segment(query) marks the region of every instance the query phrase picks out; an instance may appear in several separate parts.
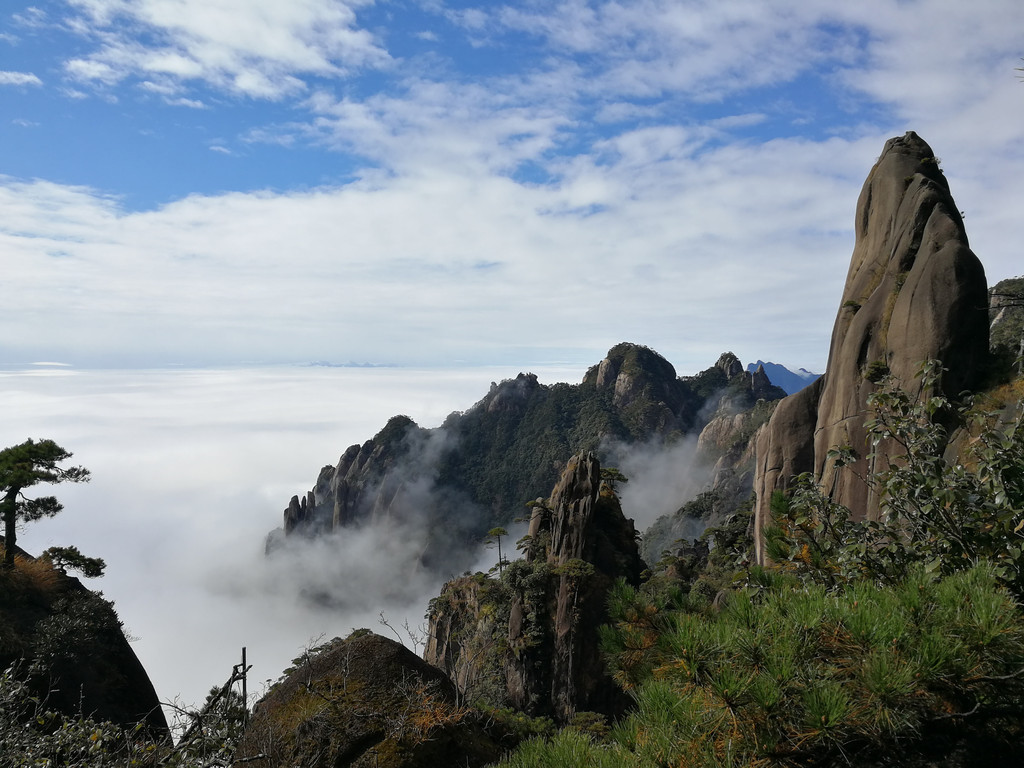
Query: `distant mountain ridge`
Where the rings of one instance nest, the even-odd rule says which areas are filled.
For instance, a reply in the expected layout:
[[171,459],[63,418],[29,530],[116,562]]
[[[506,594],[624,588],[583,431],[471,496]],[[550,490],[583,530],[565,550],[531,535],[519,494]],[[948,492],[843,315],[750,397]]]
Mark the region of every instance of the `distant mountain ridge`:
[[746,370],[751,373],[755,372],[758,367],[762,367],[772,384],[781,388],[788,394],[794,394],[812,383],[822,375],[808,371],[804,368],[800,368],[794,371],[780,364],[758,360],[756,363],[748,363]]
[[749,410],[759,401],[777,401],[786,395],[759,370],[749,375],[734,354],[725,352],[713,366],[695,376],[681,377],[664,357],[642,345],[622,343],[612,348],[601,362],[589,368],[580,384],[542,384],[531,372],[491,385],[489,392],[467,411],[451,413],[439,428],[425,429],[403,415],[393,417],[373,439],[347,448],[336,464],[323,467],[312,490],[292,497],[284,513],[283,527],[268,536],[268,553],[289,539],[317,538],[367,524],[417,528],[425,542],[420,561],[429,568],[458,570],[489,528],[506,524],[523,514],[525,503],[548,492],[558,479],[569,457],[581,451],[595,451],[603,462],[617,463],[614,446],[671,445],[690,435],[696,438],[705,426],[723,413]]

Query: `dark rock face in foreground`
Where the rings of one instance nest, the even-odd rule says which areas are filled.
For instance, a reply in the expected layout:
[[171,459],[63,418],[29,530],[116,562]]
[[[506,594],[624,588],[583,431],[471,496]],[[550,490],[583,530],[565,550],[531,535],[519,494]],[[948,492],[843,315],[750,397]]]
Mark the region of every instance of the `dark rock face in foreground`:
[[614,716],[624,711],[627,697],[606,673],[599,647],[598,628],[608,621],[606,602],[609,587],[620,577],[636,585],[645,566],[638,553],[637,534],[631,520],[624,517],[614,494],[601,477],[600,465],[593,453],[585,452],[571,458],[550,497],[534,505],[524,559],[508,565],[502,580],[468,576],[449,582],[431,606],[427,660],[448,672],[463,690],[477,689],[496,702],[533,715],[546,715],[567,723],[576,712],[590,711]]
[[[567,722],[577,711],[591,711],[614,715],[621,713],[626,703],[621,689],[607,675],[601,655],[597,629],[609,620],[606,606],[608,589],[619,577],[636,586],[645,567],[639,555],[636,531],[631,520],[625,518],[613,493],[601,481],[599,464],[593,453],[583,453],[571,458],[547,505],[534,507],[529,534],[532,541],[549,542],[546,549],[531,549],[526,562],[536,561],[543,557],[557,579],[553,604],[544,615],[543,606],[531,605],[529,595],[519,593],[513,601],[509,625],[509,646],[522,651],[514,656],[507,675],[513,705],[522,708],[546,698],[555,717]],[[528,648],[529,615],[550,622],[551,648]],[[549,664],[550,690],[544,690],[547,674],[535,675],[535,670]]]
[[82,714],[129,728],[141,722],[155,739],[169,739],[168,726],[152,683],[124,634],[121,623],[110,603],[82,585],[80,581],[57,570],[47,560],[34,558],[19,549],[14,570],[0,569],[0,670],[14,665],[17,674],[26,678],[33,691],[46,701],[46,706],[72,717]]
[[[833,498],[861,517],[876,517],[880,502],[858,478],[883,467],[867,461],[866,401],[881,376],[889,372],[905,386],[912,386],[921,362],[938,358],[948,370],[940,384],[945,393],[954,396],[978,386],[988,361],[988,298],[984,267],[970,249],[963,222],[932,149],[914,132],[889,140],[866,181],[857,204],[855,247],[833,331],[826,374],[811,386],[781,402],[757,442],[756,509],[758,533],[768,519],[770,495],[798,473],[811,471]],[[838,474],[826,462],[827,451],[838,446],[851,446],[861,457],[853,472]],[[882,455],[896,448],[882,446]]]
[[362,630],[345,640],[336,639],[323,648],[310,652],[256,707],[236,758],[258,768],[298,765],[308,768],[433,768],[437,766],[481,766],[498,760],[503,748],[487,733],[478,713],[463,707],[449,678],[395,641]]

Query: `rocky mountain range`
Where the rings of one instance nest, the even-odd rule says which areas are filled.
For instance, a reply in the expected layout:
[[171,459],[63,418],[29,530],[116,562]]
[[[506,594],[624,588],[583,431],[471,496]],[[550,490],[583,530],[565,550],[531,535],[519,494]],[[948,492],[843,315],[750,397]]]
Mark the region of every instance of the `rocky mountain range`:
[[[531,372],[491,385],[489,392],[467,411],[451,413],[440,427],[425,429],[405,416],[394,416],[374,438],[344,451],[337,463],[323,467],[312,490],[292,498],[283,515],[283,527],[268,537],[268,553],[286,542],[343,533],[354,527],[379,524],[412,526],[425,533],[422,565],[455,573],[468,563],[487,530],[525,515],[525,503],[547,493],[560,476],[569,457],[581,451],[594,451],[606,465],[615,465],[631,447],[640,445],[669,447],[686,439],[696,439],[709,476],[719,477],[740,458],[730,454],[740,436],[744,444],[754,428],[750,415],[757,403],[771,403],[785,396],[784,390],[771,384],[761,367],[749,374],[734,354],[724,353],[714,365],[693,377],[681,377],[664,357],[644,346],[622,342],[586,373],[581,383],[544,385]],[[715,469],[727,453],[731,458]],[[757,414],[766,419],[767,407]]]
[[[770,495],[802,472],[813,472],[837,501],[868,517],[878,514],[878,500],[867,485],[850,479],[880,469],[883,458],[869,459],[866,438],[867,398],[885,374],[912,383],[922,361],[938,358],[946,368],[940,387],[951,396],[981,387],[990,375],[994,357],[1012,360],[1022,343],[1019,280],[1004,281],[989,292],[983,267],[970,248],[960,215],[931,147],[913,132],[888,141],[865,183],[857,205],[855,245],[832,335],[826,374],[821,377],[759,361],[748,369],[730,352],[697,376],[680,377],[669,362],[649,347],[619,343],[576,384],[543,385],[529,372],[491,386],[489,393],[468,410],[451,414],[440,427],[426,430],[402,415],[394,417],[373,439],[347,449],[336,464],[323,467],[312,490],[292,498],[284,514],[284,526],[268,537],[268,552],[286,540],[342,533],[349,527],[385,522],[414,523],[427,533],[421,564],[447,572],[460,571],[487,530],[523,516],[523,503],[545,493],[558,479],[568,456],[592,450],[606,466],[616,466],[632,445],[669,447],[693,439],[696,449],[689,460],[705,474],[705,491],[715,496],[699,518],[683,508],[693,495],[677,498],[677,513],[657,522],[643,549],[652,561],[679,536],[691,538],[733,513],[755,489],[755,535],[768,519]],[[829,449],[848,445],[860,456],[853,472],[837,478],[826,459]],[[794,394],[771,382],[772,375]]]
[[[773,490],[786,488],[800,472],[812,472],[832,498],[864,518],[878,514],[878,500],[867,485],[834,474],[825,457],[832,447],[849,446],[858,454],[859,474],[876,471],[897,446],[884,446],[870,458],[866,446],[867,397],[887,374],[911,386],[923,360],[940,359],[946,367],[939,386],[950,396],[981,389],[995,374],[989,327],[998,328],[1004,357],[1021,338],[1020,287],[1010,280],[989,292],[982,265],[970,249],[960,215],[932,149],[913,132],[887,142],[861,193],[856,212],[856,242],[833,332],[826,373],[789,396],[771,383],[763,362],[750,372],[730,353],[696,377],[682,377],[653,349],[620,343],[576,385],[543,385],[528,373],[496,385],[469,411],[452,414],[439,429],[427,430],[397,416],[371,441],[347,449],[336,466],[324,467],[313,490],[288,504],[283,531],[270,538],[269,548],[289,537],[317,536],[391,515],[427,514],[433,525],[443,520],[448,534],[469,541],[520,512],[525,499],[533,499],[528,535],[518,542],[524,556],[491,574],[468,574],[450,580],[430,607],[426,659],[449,676],[459,693],[566,723],[585,710],[615,717],[628,702],[605,670],[597,645],[597,627],[607,621],[607,597],[617,579],[635,585],[665,549],[669,579],[687,579],[708,562],[708,546],[672,544],[730,516],[754,495],[752,522],[728,534],[759,540]],[[623,515],[615,490],[615,471],[601,478],[616,445],[653,440],[665,447],[690,438],[708,474],[704,493],[657,522],[646,534],[643,560],[632,521]],[[458,499],[474,511],[451,525],[451,508],[440,503],[413,511],[402,497],[424,479],[444,500]],[[538,498],[538,487],[554,488]]]

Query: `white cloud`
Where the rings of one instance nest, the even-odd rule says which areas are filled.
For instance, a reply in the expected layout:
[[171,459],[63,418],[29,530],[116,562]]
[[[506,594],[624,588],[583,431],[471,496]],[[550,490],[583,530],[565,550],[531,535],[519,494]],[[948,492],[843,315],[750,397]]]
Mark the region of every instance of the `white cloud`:
[[39,77],[32,73],[13,71],[0,71],[0,86],[4,85],[21,86],[29,85],[34,86],[41,86],[42,82]]
[[[49,237],[5,236],[11,255],[8,279],[24,287],[14,312],[53,305],[62,294],[64,321],[52,322],[32,343],[85,350],[102,334],[113,349],[157,352],[173,360],[189,354],[190,337],[215,342],[219,355],[234,347],[246,360],[281,354],[283,347],[308,359],[324,358],[339,348],[346,358],[401,359],[419,349],[429,354],[480,354],[486,347],[512,345],[537,337],[537,329],[564,315],[566,337],[580,329],[562,289],[591,290],[593,301],[611,301],[585,264],[610,260],[613,235],[604,246],[592,241],[613,221],[581,234],[569,220],[537,215],[536,206],[556,207],[558,198],[540,190],[533,194],[507,181],[479,179],[469,183],[455,175],[394,182],[386,188],[325,190],[305,195],[230,195],[217,198],[191,198],[148,214],[120,215],[110,201],[94,200],[80,192],[32,185],[10,188],[8,217],[25,216],[20,225],[3,229],[49,231]],[[531,303],[535,318],[518,319],[520,298]],[[503,265],[483,272],[473,266],[482,260]],[[18,347],[13,332],[3,339],[6,349]],[[56,250],[71,256],[57,261],[46,255]],[[136,315],[140,318],[127,326],[120,318]],[[462,326],[465,316],[474,316],[473,326]],[[605,349],[618,338],[601,340]]]
[[[1014,37],[992,18],[971,21],[968,10],[944,13],[946,0],[910,6],[879,0],[864,9],[834,5],[637,2],[528,4],[458,15],[458,21],[489,45],[544,41],[529,64],[481,78],[450,63],[411,74],[396,63],[382,89],[332,91],[324,81],[303,92],[305,75],[318,72],[328,46],[309,25],[321,17],[356,31],[354,5],[315,3],[196,6],[191,0],[78,0],[79,19],[90,23],[98,48],[80,64],[101,80],[134,72],[140,87],[167,100],[187,100],[191,61],[215,85],[249,93],[303,93],[293,122],[241,130],[244,141],[308,149],[310,143],[336,151],[347,186],[189,197],[149,212],[130,212],[88,190],[10,181],[0,188],[0,236],[19,290],[12,312],[47,311],[29,338],[12,324],[0,333],[4,353],[34,359],[38,354],[146,361],[350,357],[375,360],[494,359],[516,350],[566,352],[590,361],[621,339],[651,344],[693,373],[729,347],[744,359],[783,359],[820,370],[852,243],[852,220],[857,191],[886,138],[915,128],[941,155],[976,248],[994,280],[1019,271],[1016,242],[1024,235],[1014,202],[1024,166],[1024,100],[1014,77],[999,79],[1000,66],[1015,62]],[[812,68],[823,96],[804,100],[797,86],[772,93],[772,101],[745,98],[758,84],[784,82]],[[245,46],[235,30],[215,31],[214,19],[230,8],[244,16]],[[789,136],[792,116],[807,120],[813,134]],[[699,100],[741,94],[713,109]],[[201,101],[220,117],[223,102]],[[333,173],[328,154],[321,179]],[[234,66],[251,55],[257,66]],[[272,17],[282,23],[262,36]],[[1003,4],[1011,21],[1022,14]],[[957,37],[960,26],[979,37]]]
[[504,6],[494,12],[495,21],[507,29],[542,37],[555,54],[587,57],[593,71],[580,86],[592,93],[652,97],[683,90],[693,98],[716,99],[729,93],[789,80],[827,57],[834,58],[842,52],[833,32],[820,25],[825,16],[824,7],[795,0],[767,4],[750,1],[726,3],[704,2],[682,4],[668,0],[586,3],[579,0],[567,0],[549,6]]
[[203,101],[181,97],[182,98],[172,98],[166,100],[169,105],[186,107],[192,109],[207,109],[208,107]]
[[305,90],[304,76],[339,78],[359,69],[386,65],[390,57],[369,32],[357,27],[356,10],[362,3],[331,0],[295,0],[285,3],[268,0],[68,0],[79,13],[67,23],[78,32],[102,42],[91,54],[66,62],[66,72],[80,81],[109,84],[131,78],[150,79],[159,75],[184,82],[197,81],[236,94],[256,98],[276,99]]
[[23,12],[13,14],[12,19],[18,26],[31,29],[43,27],[47,22],[47,16],[46,12],[39,8],[34,6],[29,6]]
[[[348,445],[369,439],[394,413],[405,412],[425,426],[437,426],[450,411],[466,407],[486,392],[488,381],[516,374],[506,369],[429,370],[307,368],[109,372],[82,372],[63,367],[26,372],[0,372],[0,394],[11,411],[0,426],[0,447],[19,443],[28,437],[56,439],[93,473],[89,484],[53,488],[66,507],[62,515],[25,527],[18,542],[31,553],[68,543],[107,562],[107,576],[87,583],[113,600],[162,699],[199,703],[211,686],[223,683],[244,644],[255,667],[249,692],[259,693],[259,681],[276,678],[312,637],[345,635],[354,627],[366,626],[384,632],[376,623],[381,609],[399,626],[406,615],[415,627],[439,584],[424,581],[419,592],[406,601],[389,598],[388,580],[403,569],[382,554],[404,555],[401,541],[388,541],[373,532],[355,533],[315,570],[313,559],[265,561],[263,554],[264,537],[280,523],[289,498],[313,487],[318,467],[335,461]],[[332,587],[336,599],[351,603],[346,610],[313,609],[295,598],[298,586],[309,578]],[[332,585],[324,579],[340,570],[346,578]],[[339,549],[352,557],[347,566],[337,562]]]
[[82,81],[96,81],[106,84],[112,84],[119,81],[122,77],[118,69],[106,62],[96,59],[70,59],[65,64],[65,70],[72,78]]
[[[721,130],[661,126],[628,131],[595,145],[594,152],[547,164],[557,179],[549,184],[518,183],[507,176],[520,160],[542,157],[556,126],[546,115],[496,109],[476,123],[471,99],[455,89],[425,89],[423,111],[410,102],[373,100],[376,109],[324,100],[325,136],[345,136],[387,165],[349,184],[303,192],[196,195],[149,212],[127,213],[113,199],[58,185],[8,181],[0,187],[0,241],[5,253],[5,278],[12,288],[6,312],[40,322],[9,324],[0,329],[0,346],[8,357],[151,363],[340,358],[381,362],[507,359],[513,349],[532,357],[569,354],[592,364],[613,344],[624,339],[649,344],[692,374],[730,348],[743,359],[784,359],[820,371],[852,244],[852,223],[857,191],[887,135],[873,132],[846,138],[730,144]],[[1024,158],[980,155],[965,188],[950,170],[953,194],[968,211],[968,228],[993,280],[1019,272],[1016,244],[1024,237],[1011,190],[1024,169]],[[957,158],[963,147],[935,145],[941,156]]]
[[510,173],[523,161],[537,159],[554,147],[559,129],[569,120],[543,104],[527,105],[499,90],[476,85],[417,81],[409,85],[407,93],[401,96],[376,95],[361,101],[347,99],[337,100],[326,92],[317,92],[309,101],[309,108],[317,116],[312,125],[302,128],[308,136],[339,149],[348,149],[400,172],[420,174],[437,171],[446,174],[486,172]]

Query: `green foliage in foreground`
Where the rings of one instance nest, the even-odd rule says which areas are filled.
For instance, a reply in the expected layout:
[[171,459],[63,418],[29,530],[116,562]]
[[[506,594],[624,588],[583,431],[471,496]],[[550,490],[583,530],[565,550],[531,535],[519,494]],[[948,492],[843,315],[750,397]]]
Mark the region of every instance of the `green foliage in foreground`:
[[606,646],[616,663],[618,677],[634,694],[637,708],[603,742],[566,730],[550,741],[536,740],[502,763],[503,768],[535,768],[541,766],[728,766],[838,764],[857,754],[856,765],[873,765],[899,744],[905,765],[912,765],[915,753],[951,751],[963,743],[992,756],[1012,747],[1024,712],[1024,619],[1012,598],[1000,588],[991,566],[981,565],[938,581],[917,569],[897,587],[877,588],[865,581],[830,592],[820,585],[803,586],[793,577],[755,569],[751,585],[728,597],[719,611],[691,605],[685,597],[673,606],[622,584],[611,598],[615,625],[606,632]]
[[[502,768],[724,766],[977,766],[1021,764],[1024,733],[1024,615],[1017,601],[1024,593],[1024,430],[1018,380],[990,413],[970,402],[957,407],[936,393],[940,366],[926,363],[918,393],[905,393],[887,379],[870,401],[875,413],[868,426],[882,471],[864,479],[881,498],[882,521],[858,521],[805,477],[792,495],[773,498],[776,524],[765,533],[773,569],[750,568],[741,589],[719,592],[712,602],[702,589],[667,586],[656,578],[637,590],[620,584],[609,598],[613,625],[603,630],[603,642],[614,677],[636,700],[635,710],[601,739],[571,729],[527,744],[501,764]],[[960,456],[945,451],[952,426],[959,429]],[[832,457],[848,470],[852,451],[838,448]]]
[[[791,498],[776,495],[771,502],[775,523],[764,530],[768,557],[807,581],[832,585],[865,578],[880,584],[897,584],[909,568],[920,565],[930,572],[950,574],[987,558],[999,579],[1020,598],[1024,596],[1024,405],[1018,401],[993,411],[969,401],[957,406],[935,392],[942,367],[934,360],[923,365],[919,394],[906,393],[889,378],[867,399],[874,416],[866,423],[874,450],[868,460],[886,468],[864,479],[880,499],[881,520],[855,520],[851,511],[833,502],[808,474],[801,477]],[[948,429],[942,424],[953,423],[964,446],[958,456],[947,456]],[[854,458],[849,447],[829,452],[843,472]]]
[[11,669],[0,674],[0,764],[14,768],[45,766],[49,768],[83,768],[95,766],[130,766],[155,765],[153,758],[158,745],[146,738],[141,728],[124,729],[112,724],[99,722],[86,717],[67,717],[47,707],[45,702],[33,696],[27,684],[19,679]]
[[0,766],[5,768],[212,768],[231,765],[237,744],[242,734],[245,710],[240,695],[228,686],[211,691],[202,709],[196,712],[175,708],[179,716],[176,730],[179,737],[176,745],[152,737],[141,724],[130,728],[80,715],[70,716],[57,711],[36,695],[14,668],[0,673]]

